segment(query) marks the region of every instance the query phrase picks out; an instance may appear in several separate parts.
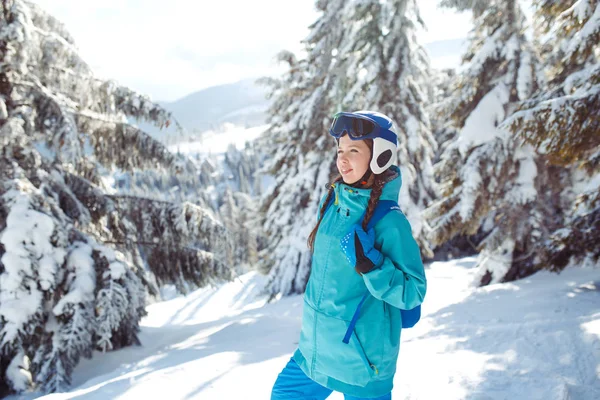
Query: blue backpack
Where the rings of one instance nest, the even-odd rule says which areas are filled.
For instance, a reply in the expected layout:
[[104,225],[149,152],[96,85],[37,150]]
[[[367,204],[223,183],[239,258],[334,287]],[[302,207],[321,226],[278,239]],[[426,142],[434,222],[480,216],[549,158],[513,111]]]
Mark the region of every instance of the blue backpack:
[[[393,210],[401,211],[397,202],[390,200],[380,200],[377,205],[375,210],[367,226],[367,231],[374,227],[387,213]],[[420,320],[421,312],[421,307],[420,305],[410,310],[401,310],[402,328],[411,328]],[[366,300],[370,295],[369,291],[366,292],[359,303],[344,337],[343,342],[347,344],[351,336],[359,316],[361,308]],[[325,212],[333,203],[333,197],[328,203]]]

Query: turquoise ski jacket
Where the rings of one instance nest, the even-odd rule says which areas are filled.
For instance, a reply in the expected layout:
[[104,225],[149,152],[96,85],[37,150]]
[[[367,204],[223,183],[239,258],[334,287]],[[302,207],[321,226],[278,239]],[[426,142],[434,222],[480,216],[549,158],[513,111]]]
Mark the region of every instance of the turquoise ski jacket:
[[[402,323],[400,309],[411,309],[422,303],[426,292],[426,279],[419,249],[412,235],[411,227],[405,216],[399,211],[391,211],[375,225],[375,244],[384,256],[383,265],[363,275],[358,274],[343,254],[340,240],[360,218],[366,209],[371,190],[354,188],[340,182],[334,186],[335,200],[325,213],[315,239],[311,273],[304,296],[302,326],[298,348],[293,357],[304,373],[318,383],[333,390],[357,397],[377,397],[388,393],[392,390],[400,343],[400,336]],[[394,166],[395,177],[385,184],[380,199],[397,201],[401,185],[400,170]],[[371,294],[364,303],[353,333],[348,344],[341,342],[359,302],[368,289]]]

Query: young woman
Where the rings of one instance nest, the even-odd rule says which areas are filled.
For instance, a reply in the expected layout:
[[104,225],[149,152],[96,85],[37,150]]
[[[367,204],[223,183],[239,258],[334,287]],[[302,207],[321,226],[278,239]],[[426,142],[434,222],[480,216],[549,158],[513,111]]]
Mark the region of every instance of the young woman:
[[410,224],[400,210],[388,212],[372,229],[365,230],[380,200],[398,200],[401,183],[400,170],[395,164],[397,140],[392,121],[383,114],[366,111],[350,113],[339,113],[334,118],[330,131],[337,141],[337,168],[341,175],[330,187],[319,207],[318,222],[307,240],[313,253],[311,272],[304,297],[303,318],[298,349],[278,377],[272,390],[271,399],[326,399],[334,390],[343,393],[346,399],[390,399],[399,350],[402,322],[400,310],[411,310],[422,303],[426,290],[426,280],[418,246],[412,236]]

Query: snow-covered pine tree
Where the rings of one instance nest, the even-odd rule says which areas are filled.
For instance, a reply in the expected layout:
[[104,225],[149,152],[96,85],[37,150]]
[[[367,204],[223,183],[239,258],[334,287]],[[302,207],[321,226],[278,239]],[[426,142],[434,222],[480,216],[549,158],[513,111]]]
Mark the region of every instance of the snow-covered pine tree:
[[343,109],[368,109],[377,110],[391,117],[396,122],[399,139],[398,164],[401,168],[403,184],[398,203],[409,220],[424,257],[433,257],[423,224],[421,213],[436,196],[433,174],[432,162],[437,145],[431,131],[431,125],[424,105],[431,103],[429,61],[424,49],[418,43],[416,37],[417,28],[423,23],[415,0],[385,0],[359,1],[349,15],[349,27],[338,55],[347,70],[340,84],[335,87],[342,102],[335,105]]
[[228,232],[233,243],[232,259],[231,264],[240,267],[239,272],[244,272],[248,266],[253,265],[257,262],[257,239],[258,231],[255,222],[257,211],[257,205],[255,200],[245,193],[239,192],[233,192],[228,186],[222,198],[223,203],[220,208],[220,217]]
[[447,117],[446,112],[448,108],[447,101],[452,98],[451,90],[457,76],[455,69],[449,69],[437,70],[433,69],[431,74],[432,96],[432,102],[427,108],[427,112],[430,117],[433,134],[438,146],[433,162],[437,164],[440,155],[446,147],[457,134],[457,128],[453,121]]
[[556,270],[561,270],[570,262],[580,262],[587,257],[597,261],[600,256],[600,1],[594,0],[561,1],[555,0],[535,0],[538,33],[541,37],[545,68],[548,76],[548,85],[535,96],[521,104],[519,110],[504,123],[547,157],[553,164],[565,166],[570,172],[570,180],[563,188],[561,196],[566,215],[561,227],[553,232],[549,240],[542,249],[539,262]]
[[[217,215],[226,187],[255,196],[254,192],[260,183],[258,174],[260,153],[251,142],[247,142],[245,148],[239,149],[232,143],[228,148],[223,158],[221,154],[205,154],[197,153],[190,158],[199,172],[195,174],[173,174],[168,171],[154,169],[150,170],[122,171],[115,176],[115,190],[120,194],[149,197],[158,200],[174,202],[189,202],[204,208],[211,208]],[[208,191],[205,189],[212,186],[216,189]]]
[[231,278],[229,263],[232,243],[223,225],[214,218],[211,212],[189,203],[174,203],[121,195],[117,196],[111,195],[110,198],[120,213],[111,213],[107,219],[107,227],[111,230],[112,236],[105,239],[104,243],[112,244],[121,248],[133,257],[140,257],[144,262],[140,264],[149,267],[159,284],[175,284],[180,293],[186,293],[191,289],[204,286],[220,278]]
[[248,141],[244,149],[238,150],[235,144],[230,144],[225,154],[225,158],[223,162],[225,169],[225,174],[231,175],[229,184],[234,191],[253,195],[254,185],[253,181],[258,178],[257,172],[259,168],[259,163],[256,145]]
[[267,121],[270,125],[261,141],[265,149],[271,149],[272,157],[265,159],[264,170],[275,177],[275,182],[263,195],[261,210],[265,217],[263,228],[267,237],[267,243],[259,258],[259,270],[270,274],[268,289],[272,295],[279,294],[303,293],[309,276],[311,256],[307,248],[306,240],[314,224],[318,204],[334,171],[331,143],[326,136],[328,120],[333,111],[332,92],[336,72],[332,72],[335,62],[333,54],[340,44],[343,25],[340,21],[345,2],[341,0],[323,0],[317,2],[316,7],[323,15],[311,26],[312,32],[305,40],[307,59],[297,59],[292,53],[284,51],[279,54],[279,61],[287,63],[288,71],[280,80],[268,79],[263,80],[272,87],[272,104],[269,109]]
[[399,160],[404,173],[404,189],[399,200],[408,215],[425,254],[430,256],[429,247],[423,237],[418,209],[428,204],[434,194],[431,163],[435,146],[423,104],[426,100],[426,92],[422,87],[429,66],[424,52],[415,42],[414,33],[419,20],[416,2],[412,0],[358,1],[320,0],[315,4],[321,15],[311,27],[311,32],[304,42],[307,57],[299,60],[289,52],[280,53],[280,60],[290,65],[287,73],[281,80],[271,80],[273,102],[269,114],[270,127],[262,141],[265,148],[274,149],[265,169],[275,176],[276,183],[264,196],[262,210],[265,215],[264,229],[269,241],[263,253],[262,270],[270,273],[270,292],[286,294],[303,292],[309,276],[311,255],[306,245],[306,239],[315,223],[318,202],[327,189],[327,185],[335,174],[333,141],[326,132],[332,115],[341,110],[374,109],[387,114],[399,124],[400,147]]
[[26,390],[33,386],[45,391],[63,390],[69,384],[71,372],[81,357],[89,357],[94,349],[106,350],[136,343],[139,321],[145,311],[145,283],[153,275],[159,283],[183,283],[200,286],[215,278],[230,278],[230,272],[222,263],[228,247],[224,228],[204,210],[189,203],[177,204],[113,194],[105,182],[112,170],[162,169],[173,174],[195,173],[188,163],[136,128],[126,124],[126,115],[161,125],[169,122],[169,114],[143,96],[109,82],[98,80],[80,57],[72,39],[61,23],[31,3],[19,0],[6,0],[1,3],[0,24],[0,360],[0,393]]
[[247,248],[244,244],[243,241],[247,234],[244,228],[240,223],[241,215],[240,211],[234,199],[231,188],[227,186],[222,197],[222,204],[220,208],[220,217],[229,233],[233,244],[233,250],[230,259],[230,264],[235,265],[239,265],[246,262]]
[[[448,117],[449,102],[453,99],[452,89],[458,78],[455,69],[446,69],[442,70],[433,70],[431,75],[432,91],[433,100],[427,108],[428,115],[430,116],[433,134],[438,146],[433,163],[439,167],[439,162],[447,147],[452,144],[458,132],[458,128],[452,119]],[[477,240],[463,235],[458,235],[441,245],[435,247],[435,260],[444,260],[463,257],[475,254],[476,252],[470,242]],[[441,179],[441,173],[433,173],[437,179]],[[438,186],[440,182],[435,182]]]
[[258,204],[255,197],[251,197],[245,193],[237,192],[232,195],[239,210],[238,219],[238,225],[244,234],[240,239],[240,245],[245,251],[244,262],[253,267],[258,261],[258,252],[261,247],[260,243],[265,238],[260,224],[261,220],[258,216]]
[[203,208],[212,207],[213,201],[209,194],[204,191],[205,188],[216,183],[214,177],[204,174],[189,174],[173,173],[167,170],[152,170],[146,170],[127,172],[123,172],[116,174],[114,188],[117,193],[125,195],[138,196],[159,200],[173,202],[189,202],[194,204]]
[[469,38],[469,48],[463,59],[465,66],[453,88],[456,95],[448,99],[448,115],[452,117],[459,131],[454,140],[446,147],[436,168],[440,175],[442,198],[425,212],[433,227],[431,237],[434,244],[441,245],[458,235],[472,235],[478,233],[484,237],[478,246],[481,251],[478,262],[480,272],[477,278],[479,284],[515,279],[534,272],[537,245],[556,222],[557,206],[552,196],[560,185],[560,174],[554,177],[530,145],[523,145],[515,137],[497,127],[514,109],[518,101],[528,99],[537,88],[541,79],[538,73],[537,58],[525,34],[525,18],[517,0],[445,0],[440,4],[461,10],[472,10],[474,26]]

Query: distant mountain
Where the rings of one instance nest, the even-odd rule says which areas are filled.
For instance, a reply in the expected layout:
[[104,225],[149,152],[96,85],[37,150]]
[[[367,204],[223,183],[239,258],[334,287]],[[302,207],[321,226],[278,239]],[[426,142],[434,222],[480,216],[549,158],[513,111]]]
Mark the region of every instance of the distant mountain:
[[[252,127],[264,124],[269,103],[266,98],[267,88],[257,85],[254,79],[247,79],[234,83],[210,87],[193,93],[173,102],[157,102],[172,113],[175,118],[189,134],[194,135],[203,131],[220,129],[226,122],[239,126]],[[161,140],[175,131],[172,127],[161,130],[154,126],[143,122],[136,124],[144,131]]]
[[[257,85],[254,79],[247,79],[234,83],[210,87],[193,93],[173,102],[159,102],[163,107],[172,112],[174,116],[186,130],[189,135],[197,136],[198,133],[210,130],[219,130],[227,123],[248,128],[265,124],[266,112],[269,102],[266,98],[267,88]],[[436,68],[455,68],[459,66],[461,57],[466,48],[466,38],[430,42],[424,45],[430,57],[432,66]],[[178,141],[173,128],[166,128],[162,130],[152,125],[144,123],[138,123],[139,127],[154,137],[164,141],[170,134],[173,139],[171,143]]]

